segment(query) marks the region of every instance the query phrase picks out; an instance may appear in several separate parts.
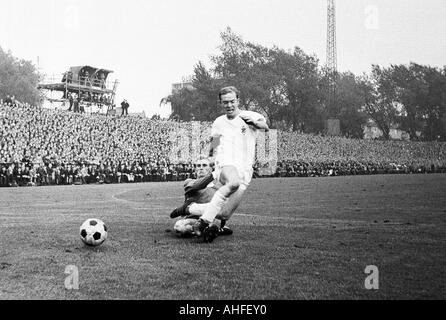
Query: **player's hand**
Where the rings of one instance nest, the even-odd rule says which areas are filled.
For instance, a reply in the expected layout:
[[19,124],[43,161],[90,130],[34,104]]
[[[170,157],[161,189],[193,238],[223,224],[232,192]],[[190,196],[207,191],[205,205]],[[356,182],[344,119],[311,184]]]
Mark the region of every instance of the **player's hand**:
[[255,126],[255,121],[251,116],[247,115],[240,115],[240,117],[243,121],[249,125],[251,125]]

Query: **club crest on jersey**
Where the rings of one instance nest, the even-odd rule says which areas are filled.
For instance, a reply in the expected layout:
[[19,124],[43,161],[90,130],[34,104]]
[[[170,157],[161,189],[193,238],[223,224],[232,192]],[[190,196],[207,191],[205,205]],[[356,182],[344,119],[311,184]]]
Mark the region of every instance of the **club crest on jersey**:
[[242,134],[245,134],[246,132],[246,128],[247,130],[246,126],[242,126],[241,131]]

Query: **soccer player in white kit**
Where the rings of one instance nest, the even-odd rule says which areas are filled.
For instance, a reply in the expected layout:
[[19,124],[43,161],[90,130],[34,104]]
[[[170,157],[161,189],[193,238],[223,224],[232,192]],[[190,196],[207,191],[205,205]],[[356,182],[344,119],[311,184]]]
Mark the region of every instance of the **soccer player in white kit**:
[[204,242],[211,242],[217,237],[219,228],[212,223],[217,215],[221,210],[227,201],[226,209],[231,215],[241,202],[242,197],[252,178],[253,170],[253,166],[255,159],[255,147],[257,132],[258,129],[270,130],[263,115],[255,112],[239,109],[239,92],[235,87],[231,86],[222,88],[219,93],[220,105],[225,109],[225,115],[220,116],[213,122],[211,132],[212,139],[209,157],[215,157],[215,165],[216,177],[222,185],[215,193],[213,197],[207,206],[203,214],[193,227],[194,233],[198,236],[203,235]]

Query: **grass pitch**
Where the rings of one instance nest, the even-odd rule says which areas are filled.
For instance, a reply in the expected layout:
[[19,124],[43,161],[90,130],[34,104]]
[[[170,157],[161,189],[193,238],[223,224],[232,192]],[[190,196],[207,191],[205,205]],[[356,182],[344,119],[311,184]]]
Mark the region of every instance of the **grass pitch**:
[[[232,236],[220,237],[209,245],[194,238],[178,238],[172,230],[174,221],[167,216],[183,199],[181,182],[130,184],[0,188],[0,299],[313,299],[446,299],[446,176],[441,174],[424,175],[381,175],[314,178],[275,178],[253,179],[243,202],[229,223],[235,232]],[[109,229],[108,239],[102,246],[92,248],[84,246],[79,237],[79,227],[85,219],[95,217],[102,219]],[[73,264],[79,269],[79,289],[65,289],[65,267]],[[365,267],[373,264],[379,269],[379,290],[367,290]]]

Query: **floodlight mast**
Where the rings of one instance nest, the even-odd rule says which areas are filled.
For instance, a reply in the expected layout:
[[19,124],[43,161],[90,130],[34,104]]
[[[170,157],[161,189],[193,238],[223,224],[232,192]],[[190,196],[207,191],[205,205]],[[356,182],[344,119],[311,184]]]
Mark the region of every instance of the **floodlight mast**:
[[336,36],[336,21],[335,0],[327,0],[327,35],[326,58],[326,66],[328,70],[329,84],[329,89],[330,93],[329,98],[329,108],[331,117],[337,117],[336,79],[337,79],[337,59]]
[[336,29],[335,4],[335,0],[327,0],[327,46],[326,51],[327,67],[331,73],[337,73],[337,60],[336,37]]

